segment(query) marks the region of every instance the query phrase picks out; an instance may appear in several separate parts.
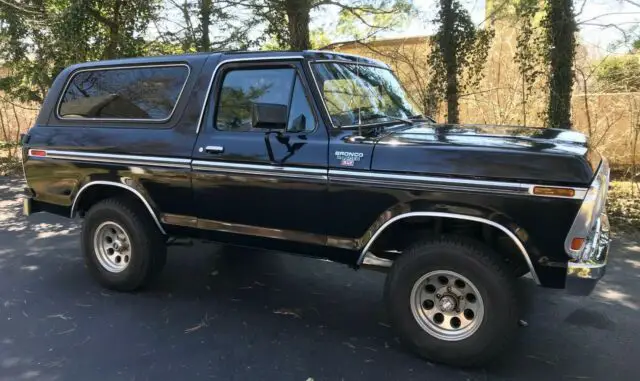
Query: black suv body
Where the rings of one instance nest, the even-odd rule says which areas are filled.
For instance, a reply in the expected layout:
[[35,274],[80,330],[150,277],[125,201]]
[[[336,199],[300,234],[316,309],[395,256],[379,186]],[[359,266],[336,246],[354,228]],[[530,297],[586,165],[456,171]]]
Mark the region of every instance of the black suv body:
[[585,137],[575,131],[516,127],[439,125],[417,114],[394,75],[385,64],[361,57],[325,52],[222,53],[130,59],[79,64],[65,69],[54,82],[34,126],[23,139],[26,185],[25,214],[44,211],[68,217],[84,216],[82,245],[90,271],[106,287],[131,291],[143,285],[164,266],[168,238],[187,237],[258,247],[329,259],[357,268],[365,266],[387,271],[386,300],[391,320],[403,340],[422,356],[441,362],[469,365],[486,361],[505,346],[519,319],[512,280],[529,272],[538,285],[587,294],[604,273],[609,242],[604,206],[609,179],[608,163],[589,147]]

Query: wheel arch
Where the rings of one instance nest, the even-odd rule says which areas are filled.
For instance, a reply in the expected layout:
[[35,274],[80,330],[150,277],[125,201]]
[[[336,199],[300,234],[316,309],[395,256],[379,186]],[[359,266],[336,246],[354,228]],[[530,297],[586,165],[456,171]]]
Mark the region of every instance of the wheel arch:
[[526,248],[523,243],[514,232],[500,223],[482,217],[446,212],[424,211],[412,211],[396,215],[389,219],[378,228],[364,246],[357,261],[357,266],[368,265],[375,267],[388,267],[392,264],[391,260],[378,257],[370,251],[378,238],[390,227],[397,222],[413,218],[426,217],[461,220],[474,222],[495,228],[499,230],[511,239],[512,243],[517,247],[522,256],[522,258],[528,267],[532,277],[538,285],[540,282],[530,256]]
[[124,190],[127,194],[134,196],[144,205],[153,219],[160,232],[164,235],[168,235],[165,231],[149,201],[145,198],[141,192],[137,190],[132,186],[113,181],[99,180],[95,180],[87,183],[80,188],[76,194],[73,201],[69,217],[74,218],[83,200],[83,197],[85,197],[98,188],[115,188],[120,190]]

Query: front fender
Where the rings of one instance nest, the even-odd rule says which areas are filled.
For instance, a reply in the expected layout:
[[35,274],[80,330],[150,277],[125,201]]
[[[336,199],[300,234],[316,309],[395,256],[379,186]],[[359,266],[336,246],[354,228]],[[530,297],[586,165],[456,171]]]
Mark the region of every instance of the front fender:
[[382,213],[361,238],[359,242],[360,254],[357,265],[367,264],[370,249],[380,235],[388,228],[399,221],[411,218],[427,217],[448,218],[478,222],[498,229],[506,234],[513,242],[518,249],[528,267],[536,283],[546,285],[555,286],[560,280],[556,273],[558,268],[557,263],[549,261],[541,247],[533,239],[527,227],[519,223],[512,217],[500,211],[486,207],[453,202],[447,203],[435,203],[429,200],[423,200],[419,199],[395,205]]

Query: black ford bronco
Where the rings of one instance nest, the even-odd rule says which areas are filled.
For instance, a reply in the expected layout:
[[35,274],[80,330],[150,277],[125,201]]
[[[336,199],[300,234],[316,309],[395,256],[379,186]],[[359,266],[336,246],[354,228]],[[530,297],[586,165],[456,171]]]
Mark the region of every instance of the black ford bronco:
[[439,125],[420,115],[389,67],[375,60],[330,52],[286,52],[218,53],[117,60],[75,65],[64,70],[53,83],[34,126],[24,136],[25,214],[44,211],[70,217],[83,216],[82,247],[90,273],[104,286],[123,291],[137,290],[163,269],[167,246],[175,237],[201,239],[295,253],[388,272],[385,294],[389,317],[402,340],[423,358],[456,365],[477,365],[495,356],[512,339],[519,318],[515,279],[528,273],[538,285],[587,295],[605,272],[610,233],[604,207],[609,181],[608,162],[588,146],[584,135],[573,131],[516,127]]

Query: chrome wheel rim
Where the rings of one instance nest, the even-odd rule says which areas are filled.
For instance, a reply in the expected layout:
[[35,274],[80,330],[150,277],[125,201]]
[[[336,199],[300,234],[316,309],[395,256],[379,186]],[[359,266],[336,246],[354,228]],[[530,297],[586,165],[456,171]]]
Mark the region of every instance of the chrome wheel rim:
[[437,338],[446,341],[458,341],[469,337],[475,333],[482,323],[484,316],[484,304],[481,296],[476,286],[465,277],[453,271],[438,270],[427,273],[417,280],[413,287],[410,298],[411,309],[414,317],[424,331]]
[[113,273],[119,273],[125,270],[128,266],[131,260],[131,242],[125,230],[118,224],[110,220],[99,225],[95,231],[94,236],[94,252],[101,266],[106,270]]

